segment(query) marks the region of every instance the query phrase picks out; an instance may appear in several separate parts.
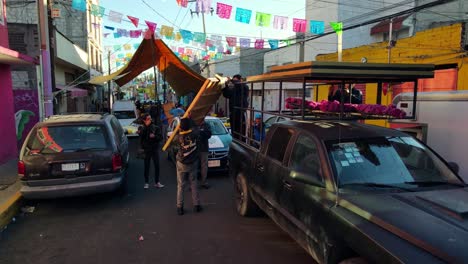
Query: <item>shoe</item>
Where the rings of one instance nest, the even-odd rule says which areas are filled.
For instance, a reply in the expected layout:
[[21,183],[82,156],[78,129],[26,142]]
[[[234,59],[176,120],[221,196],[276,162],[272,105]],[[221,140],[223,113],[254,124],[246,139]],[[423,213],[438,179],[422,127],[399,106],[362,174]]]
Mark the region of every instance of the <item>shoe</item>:
[[144,188],[144,189],[148,189],[149,188],[149,184],[147,183],[145,183]]
[[201,205],[197,205],[195,206],[194,207],[194,211],[197,212],[201,212],[203,209]]
[[179,215],[183,215],[184,214],[184,210],[183,207],[177,207],[177,214]]
[[154,185],[156,188],[162,188],[165,186],[163,185],[159,182]]
[[205,189],[209,189],[210,187],[211,186],[207,183],[204,184],[203,185],[202,183],[201,188]]

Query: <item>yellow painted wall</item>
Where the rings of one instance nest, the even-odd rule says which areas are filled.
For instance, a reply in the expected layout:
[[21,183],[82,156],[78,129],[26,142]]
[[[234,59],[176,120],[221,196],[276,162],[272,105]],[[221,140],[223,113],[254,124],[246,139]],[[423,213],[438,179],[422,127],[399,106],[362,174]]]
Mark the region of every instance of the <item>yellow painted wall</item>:
[[[449,26],[445,26],[418,32],[412,37],[402,39],[398,39],[396,45],[391,49],[390,62],[395,63],[436,64],[436,65],[457,63],[459,68],[457,89],[462,90],[468,90],[468,59],[462,55],[466,54],[461,47],[462,39],[462,24],[458,23]],[[389,58],[387,46],[387,42],[380,42],[354,48],[343,50],[342,57],[342,61],[347,62],[360,62],[362,57],[366,57],[369,63],[387,63]],[[337,61],[337,53],[318,55],[316,61]],[[366,103],[375,103],[375,100],[368,102],[366,99]],[[366,94],[367,97],[372,95]]]
[[[436,64],[434,65],[451,64],[458,64],[458,75],[457,90],[468,90],[468,60],[461,46],[462,40],[462,24],[458,23],[449,26],[445,26],[418,32],[412,37],[402,39],[398,39],[396,45],[391,49],[390,58],[390,63]],[[369,63],[387,63],[389,59],[389,55],[387,47],[388,42],[380,42],[354,48],[343,50],[342,57],[342,62],[360,62],[362,57],[366,57]],[[377,95],[377,84],[366,84],[366,98],[365,103],[370,104],[375,104]],[[318,55],[316,61],[337,61],[337,53]],[[391,91],[385,95],[382,94],[382,104],[387,105],[391,103]],[[381,120],[366,120],[366,123],[379,125],[388,126],[387,121]]]

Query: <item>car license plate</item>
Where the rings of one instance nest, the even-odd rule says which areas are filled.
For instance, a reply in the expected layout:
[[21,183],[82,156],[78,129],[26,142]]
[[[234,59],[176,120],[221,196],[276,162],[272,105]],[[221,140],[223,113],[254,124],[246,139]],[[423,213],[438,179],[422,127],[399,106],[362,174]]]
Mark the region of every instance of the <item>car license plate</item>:
[[62,171],[74,171],[79,170],[79,164],[77,163],[66,163],[68,164],[64,164],[60,165],[62,166]]
[[221,165],[220,160],[209,160],[208,163],[208,167],[220,167]]

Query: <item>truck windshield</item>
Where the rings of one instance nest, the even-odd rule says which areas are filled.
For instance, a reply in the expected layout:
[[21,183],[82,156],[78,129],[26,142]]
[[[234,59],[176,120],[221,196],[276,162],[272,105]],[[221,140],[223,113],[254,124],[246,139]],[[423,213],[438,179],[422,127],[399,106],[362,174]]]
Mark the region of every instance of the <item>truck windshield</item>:
[[368,138],[344,141],[330,141],[326,142],[328,154],[334,171],[340,187],[370,184],[382,184],[397,185],[402,184],[410,186],[421,187],[420,184],[426,186],[434,186],[429,183],[446,184],[463,184],[441,160],[429,149],[411,137],[381,137],[379,138]]
[[118,119],[136,119],[136,115],[135,112],[130,110],[131,111],[114,111],[114,116]]

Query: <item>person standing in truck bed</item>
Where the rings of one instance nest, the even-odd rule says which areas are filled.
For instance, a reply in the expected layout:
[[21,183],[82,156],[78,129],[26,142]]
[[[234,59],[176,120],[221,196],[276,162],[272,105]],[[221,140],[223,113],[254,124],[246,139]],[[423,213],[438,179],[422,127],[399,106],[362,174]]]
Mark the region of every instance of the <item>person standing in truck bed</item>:
[[229,99],[229,111],[231,127],[233,137],[242,140],[242,136],[240,136],[245,134],[245,127],[246,123],[245,118],[245,110],[248,106],[249,87],[244,83],[242,83],[242,76],[239,74],[237,74],[232,77],[231,81],[227,82],[226,86],[223,90],[223,96]]

